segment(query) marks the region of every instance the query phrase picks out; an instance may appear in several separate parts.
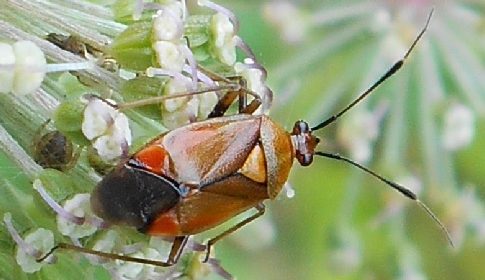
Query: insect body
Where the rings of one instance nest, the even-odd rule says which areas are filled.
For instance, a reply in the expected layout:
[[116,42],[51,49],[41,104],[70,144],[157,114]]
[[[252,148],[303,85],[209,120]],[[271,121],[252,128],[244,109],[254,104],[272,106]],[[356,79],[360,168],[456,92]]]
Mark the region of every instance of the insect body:
[[[266,116],[239,115],[217,118],[195,123],[172,131],[159,137],[134,155],[114,172],[104,178],[97,187],[92,196],[92,203],[96,213],[105,220],[109,222],[129,224],[154,235],[192,235],[213,227],[269,198],[274,199],[287,179],[295,153],[295,146],[292,142],[292,136]],[[126,200],[121,203],[112,197],[121,190],[129,192],[122,195]],[[159,180],[156,186],[145,183],[142,190],[139,185],[143,184],[147,180]],[[133,205],[132,209],[122,204]],[[136,203],[140,198],[144,203]],[[170,209],[164,213],[161,209]],[[131,187],[125,182],[132,182]]]
[[[301,135],[291,135],[266,116],[238,115],[237,116],[221,117],[199,122],[168,132],[153,141],[119,166],[99,183],[92,195],[92,205],[95,213],[109,223],[131,225],[151,235],[176,236],[186,236],[196,234],[218,225],[242,212],[254,207],[262,214],[264,199],[274,199],[286,181],[295,155],[301,155],[302,147],[313,148],[300,144],[296,145],[298,137],[308,139]],[[301,164],[307,164],[312,155],[299,157],[305,161]],[[310,143],[317,143],[316,138],[310,135]],[[302,122],[297,122],[297,126],[301,126]]]

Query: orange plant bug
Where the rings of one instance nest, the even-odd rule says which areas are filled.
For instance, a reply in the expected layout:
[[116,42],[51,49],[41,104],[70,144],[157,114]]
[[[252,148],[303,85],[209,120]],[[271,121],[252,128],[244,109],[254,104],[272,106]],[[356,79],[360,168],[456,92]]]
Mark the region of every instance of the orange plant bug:
[[205,261],[209,260],[210,248],[224,237],[263,215],[265,211],[264,200],[273,199],[279,194],[287,180],[294,158],[303,166],[310,165],[315,155],[347,162],[382,181],[408,198],[417,202],[441,228],[452,244],[448,231],[426,205],[421,202],[413,192],[402,186],[389,180],[361,165],[340,155],[315,150],[320,140],[311,133],[334,122],[373,91],[377,87],[399,70],[428,27],[433,11],[431,11],[425,25],[403,57],[356,99],[342,110],[314,127],[310,127],[307,122],[300,120],[295,123],[292,132],[287,132],[266,115],[251,115],[261,103],[257,97],[251,104],[240,106],[240,115],[223,116],[232,101],[242,93],[251,94],[247,89],[235,83],[169,97],[160,97],[117,105],[118,109],[122,110],[163,101],[169,98],[199,94],[217,89],[229,92],[214,109],[208,120],[193,123],[173,130],[159,136],[123,161],[99,182],[91,196],[91,206],[94,212],[109,225],[125,225],[135,227],[145,234],[173,237],[174,241],[167,261],[144,259],[96,251],[61,242],[38,261],[44,260],[58,248],[74,250],[107,258],[161,266],[171,266],[177,262],[189,236],[208,230],[252,208],[257,212],[208,241]]

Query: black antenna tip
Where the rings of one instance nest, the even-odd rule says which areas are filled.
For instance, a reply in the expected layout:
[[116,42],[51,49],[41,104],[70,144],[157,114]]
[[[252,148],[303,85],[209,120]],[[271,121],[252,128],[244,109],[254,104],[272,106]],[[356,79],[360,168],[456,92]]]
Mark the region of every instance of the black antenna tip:
[[418,200],[417,196],[415,193],[408,189],[394,182],[387,180],[386,179],[386,183],[387,183],[397,190],[402,194],[408,198],[412,200]]

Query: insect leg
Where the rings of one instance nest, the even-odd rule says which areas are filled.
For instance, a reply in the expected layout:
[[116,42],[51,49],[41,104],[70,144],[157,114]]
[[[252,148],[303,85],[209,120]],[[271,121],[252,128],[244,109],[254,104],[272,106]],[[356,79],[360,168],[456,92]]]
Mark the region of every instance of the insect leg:
[[208,116],[208,118],[213,118],[223,116],[230,106],[234,101],[239,94],[239,91],[230,91],[225,94],[222,97],[215,106],[211,112]]
[[[240,90],[226,93],[219,101],[216,105],[213,110],[209,115],[208,118],[211,118],[223,116],[230,106],[234,101],[237,96],[239,101],[238,110],[239,114],[251,114],[255,112],[260,106],[262,102],[260,97],[255,93],[251,91],[246,88],[245,80],[238,76],[233,78],[241,79],[239,83],[240,85]],[[254,98],[249,105],[247,103],[247,95],[252,95]]]
[[[229,77],[229,79],[238,81],[239,86],[240,84],[240,89],[238,93],[239,103],[239,114],[251,114],[255,112],[260,106],[262,103],[261,97],[256,93],[251,91],[247,88],[247,81],[241,76],[237,76],[233,77]],[[254,97],[250,104],[247,104],[248,97],[247,99],[248,94]]]
[[[229,92],[224,95],[219,101],[216,105],[213,110],[209,115],[208,118],[211,118],[223,116],[233,102],[236,97],[239,97],[239,114],[251,114],[258,109],[262,102],[261,97],[257,94],[247,89],[246,80],[241,76],[237,76],[225,77],[213,72],[210,70],[198,65],[199,71],[203,73],[207,76],[214,81],[219,82],[226,84],[235,84],[239,85],[239,90],[233,92]],[[252,101],[248,106],[247,101],[247,95],[250,95],[254,97]]]
[[170,253],[168,258],[167,263],[173,264],[177,263],[186,244],[187,244],[188,238],[190,236],[186,235],[188,236],[178,236],[174,239]]
[[71,250],[87,254],[98,256],[104,258],[115,260],[119,260],[144,264],[152,265],[156,266],[165,267],[171,266],[177,262],[180,257],[182,251],[188,240],[188,236],[177,236],[174,241],[167,261],[166,262],[155,260],[140,258],[133,257],[111,253],[103,252],[90,249],[66,243],[59,243],[43,256],[37,259],[37,262],[41,262],[45,260],[56,251],[59,249]]
[[244,226],[248,224],[261,216],[265,213],[265,207],[262,203],[255,207],[258,212],[235,225],[208,241],[207,245],[207,249],[206,256],[204,260],[204,263],[208,261],[210,256],[211,248],[214,244],[223,238],[239,229]]

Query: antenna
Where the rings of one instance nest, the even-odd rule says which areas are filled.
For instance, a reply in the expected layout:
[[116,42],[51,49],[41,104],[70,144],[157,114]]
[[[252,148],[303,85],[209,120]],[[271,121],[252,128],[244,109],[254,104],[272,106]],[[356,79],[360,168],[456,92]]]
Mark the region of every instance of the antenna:
[[357,104],[365,98],[376,89],[376,88],[393,75],[399,70],[400,70],[404,63],[423,35],[427,29],[429,25],[432,16],[434,12],[434,9],[432,9],[429,14],[426,23],[424,27],[415,39],[410,47],[406,53],[401,59],[394,63],[394,65],[372,85],[365,91],[361,94],[352,102],[337,114],[333,115],[324,121],[312,128],[313,131],[321,129],[334,122],[340,117]]
[[449,232],[444,225],[438,218],[431,210],[428,206],[418,199],[417,195],[409,189],[387,179],[373,171],[348,158],[341,156],[338,154],[327,153],[318,151],[314,154],[320,156],[342,161],[346,162],[358,168],[375,177],[383,182],[392,188],[396,190],[406,197],[416,202],[436,223],[445,235],[450,245],[453,247],[455,247]]

